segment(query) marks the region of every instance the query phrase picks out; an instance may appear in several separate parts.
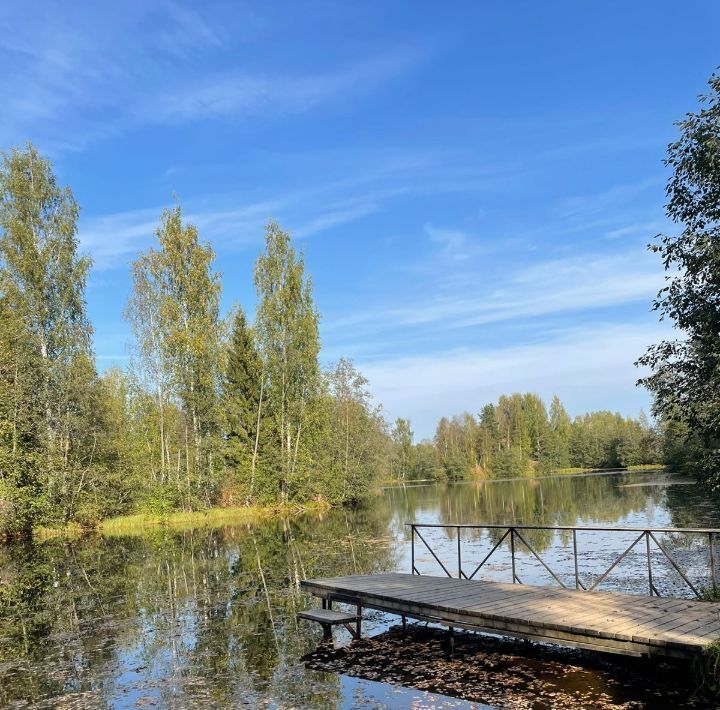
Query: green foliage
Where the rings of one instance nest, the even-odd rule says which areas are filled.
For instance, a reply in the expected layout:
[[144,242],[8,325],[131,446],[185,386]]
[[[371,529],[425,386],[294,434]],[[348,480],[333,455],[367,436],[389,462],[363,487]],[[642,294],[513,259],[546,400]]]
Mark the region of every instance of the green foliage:
[[248,324],[244,311],[239,307],[233,316],[230,337],[227,349],[225,371],[222,386],[222,408],[224,439],[224,452],[227,466],[235,473],[235,483],[240,497],[249,502],[255,494],[255,474],[257,466],[261,432],[266,431],[262,400],[265,388],[265,378],[262,362],[256,346],[253,333]]
[[182,498],[184,507],[189,509],[211,504],[218,499],[220,458],[218,451],[219,420],[218,407],[221,329],[219,319],[220,277],[212,271],[213,252],[209,245],[200,243],[197,230],[193,225],[183,223],[181,209],[177,207],[163,213],[156,233],[160,249],[150,249],[133,263],[133,292],[126,311],[137,342],[136,359],[142,388],[154,394],[155,403],[151,421],[143,422],[152,458],[149,464],[152,484],[163,490],[174,487],[174,498]]
[[579,416],[572,422],[558,397],[553,397],[549,417],[543,402],[536,394],[500,396],[497,405],[485,404],[477,418],[467,413],[450,419],[442,418],[438,423],[434,440],[435,453],[446,477],[457,478],[475,474],[495,478],[513,477],[537,474],[548,474],[561,468],[613,468],[659,462],[663,457],[660,434],[652,428],[642,412],[637,420],[608,412],[595,412]]
[[391,470],[394,479],[402,481],[411,477],[411,473],[413,469],[413,459],[412,455],[413,439],[414,434],[411,428],[411,423],[408,419],[398,418],[396,421],[391,434],[394,447],[393,456],[391,464]]
[[376,482],[386,473],[389,464],[390,444],[380,407],[374,407],[367,387],[368,382],[355,368],[349,360],[341,359],[336,366],[325,374],[325,383],[328,421],[326,433],[327,439],[323,445],[326,455],[328,483],[332,491],[331,500],[345,502],[355,502],[368,496]]
[[720,700],[720,639],[710,643],[705,646],[702,653],[694,662],[693,670],[700,689],[716,700]]
[[720,77],[714,74],[709,80],[709,93],[701,98],[703,106],[677,123],[681,136],[669,146],[665,163],[673,171],[667,186],[668,201],[666,208],[669,219],[683,228],[679,234],[661,235],[651,249],[660,255],[669,274],[653,305],[663,319],[669,319],[684,335],[681,339],[664,341],[650,348],[638,363],[652,368],[652,374],[640,381],[654,394],[654,410],[658,417],[671,424],[675,436],[681,438],[685,467],[699,473],[704,480],[714,487],[720,487],[720,319]]
[[50,164],[31,144],[3,155],[0,165],[0,294],[2,313],[0,332],[0,372],[3,406],[0,416],[0,457],[2,461],[0,504],[0,533],[26,535],[45,516],[64,522],[74,516],[96,471],[99,432],[93,421],[97,379],[90,347],[91,329],[86,316],[84,294],[90,260],[78,255],[77,225],[78,207],[69,189],[58,186]]
[[[660,459],[659,437],[644,418],[634,420],[601,411],[571,421],[558,398],[553,399],[549,412],[535,393],[506,395],[482,408],[478,417],[468,413],[440,420],[433,441],[414,442],[411,421],[399,418],[391,430],[369,394],[367,379],[345,358],[324,372],[319,368],[319,318],[302,254],[297,253],[288,234],[272,221],[265,229],[265,246],[253,270],[258,303],[253,325],[240,307],[233,313],[227,331],[219,311],[221,284],[210,245],[202,243],[196,227],[184,222],[180,206],[162,213],[156,233],[157,246],[139,255],[132,265],[132,291],[126,312],[134,337],[133,357],[127,370],[112,368],[97,377],[84,298],[89,261],[78,253],[77,228],[78,207],[69,189],[58,187],[50,164],[31,145],[5,155],[0,166],[0,535],[28,536],[37,525],[74,523],[93,529],[105,518],[139,511],[163,518],[178,510],[189,512],[219,505],[302,504],[312,501],[352,504],[365,498],[380,480],[456,479],[470,475],[505,477],[547,472],[566,466],[599,467],[632,465]],[[664,419],[666,458],[702,450],[701,440],[686,420]]]
[[267,381],[267,404],[274,446],[266,468],[273,467],[281,500],[286,501],[302,497],[302,483],[310,474],[314,462],[310,444],[312,417],[312,402],[318,397],[320,381],[318,359],[320,345],[318,329],[319,317],[313,302],[311,282],[305,275],[303,257],[296,254],[288,234],[272,221],[266,228],[266,249],[256,262],[254,279],[259,302],[256,320],[256,332]]

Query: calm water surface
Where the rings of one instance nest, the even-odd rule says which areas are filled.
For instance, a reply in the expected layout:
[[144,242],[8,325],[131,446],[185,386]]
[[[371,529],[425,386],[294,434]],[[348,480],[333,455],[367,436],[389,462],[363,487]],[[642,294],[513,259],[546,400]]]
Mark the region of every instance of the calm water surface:
[[[672,474],[641,473],[388,488],[366,508],[257,524],[176,531],[161,529],[135,536],[103,537],[0,547],[0,706],[19,707],[342,707],[439,708],[662,707],[704,703],[699,697],[688,699],[691,683],[685,670],[603,659],[573,651],[473,635],[461,641],[454,659],[445,657],[440,633],[418,626],[409,640],[393,629],[397,619],[370,612],[363,632],[372,638],[351,645],[345,631],[336,631],[334,648],[319,646],[320,630],[295,621],[296,611],[316,603],[299,592],[300,579],[311,577],[410,569],[408,521],[431,523],[522,523],[643,527],[720,527],[720,507],[686,479]],[[632,542],[632,535],[579,534],[580,576],[586,581],[603,571],[615,555]],[[536,532],[527,539],[567,584],[573,583],[572,543],[567,534]],[[696,583],[706,583],[707,551],[697,539],[667,535],[663,538]],[[647,584],[644,546],[607,578],[603,588],[645,593]],[[471,570],[495,543],[495,532],[463,532],[463,569]],[[681,582],[656,549],[652,554],[656,582],[666,592],[683,593]],[[424,536],[441,557],[456,566],[455,534],[435,529]],[[519,552],[518,573],[525,583],[552,583],[535,558]],[[510,581],[509,554],[504,544],[482,571],[484,578]],[[424,574],[443,574],[430,554],[417,549],[416,562]]]

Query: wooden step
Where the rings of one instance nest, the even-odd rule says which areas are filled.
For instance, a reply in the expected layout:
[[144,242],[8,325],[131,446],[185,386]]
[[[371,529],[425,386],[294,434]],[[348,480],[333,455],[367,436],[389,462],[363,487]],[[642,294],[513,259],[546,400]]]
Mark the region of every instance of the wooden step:
[[314,608],[304,611],[298,612],[296,617],[324,624],[329,625],[356,623],[360,618],[357,614],[345,613],[329,609]]

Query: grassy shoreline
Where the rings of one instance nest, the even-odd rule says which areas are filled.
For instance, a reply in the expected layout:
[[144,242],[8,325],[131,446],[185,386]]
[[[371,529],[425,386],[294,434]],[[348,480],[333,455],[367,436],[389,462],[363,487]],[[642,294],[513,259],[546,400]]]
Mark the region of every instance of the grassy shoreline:
[[666,471],[668,467],[664,464],[645,464],[643,465],[634,465],[617,468],[583,468],[579,467],[558,469],[548,475],[571,475],[587,473],[601,473],[643,471]]
[[81,535],[98,533],[107,536],[123,536],[142,535],[153,529],[165,529],[180,530],[190,528],[219,526],[225,524],[250,524],[275,518],[290,517],[312,512],[319,513],[329,510],[332,506],[326,502],[313,502],[302,505],[289,505],[225,507],[218,507],[195,511],[176,511],[168,514],[138,513],[112,517],[99,522],[96,527],[88,529],[75,524],[59,527],[40,527],[35,532],[34,537],[39,540],[65,536],[74,537]]
[[[177,511],[166,514],[158,514],[143,512],[112,517],[102,520],[93,528],[84,528],[74,523],[60,527],[40,527],[34,533],[35,539],[41,540],[62,537],[76,537],[89,534],[99,534],[107,536],[123,536],[142,535],[153,529],[166,529],[179,530],[191,528],[219,526],[225,524],[251,524],[276,518],[291,517],[308,513],[322,513],[333,507],[330,503],[319,501],[301,505],[293,504],[262,506],[217,507],[195,511]],[[645,470],[650,471],[666,471],[666,465],[643,465],[616,469],[571,468],[560,469],[546,476],[527,475],[512,479],[470,478],[458,480],[468,481],[473,480],[497,481],[504,480],[528,480],[558,476]],[[383,481],[381,487],[438,482],[432,479],[425,480],[391,481]]]

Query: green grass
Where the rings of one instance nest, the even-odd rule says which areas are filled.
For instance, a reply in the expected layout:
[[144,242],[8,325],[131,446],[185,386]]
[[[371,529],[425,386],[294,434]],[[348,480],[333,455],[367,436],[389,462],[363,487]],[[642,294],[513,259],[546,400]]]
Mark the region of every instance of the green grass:
[[587,473],[598,473],[612,471],[662,471],[666,470],[666,466],[663,464],[642,464],[640,465],[633,465],[625,467],[620,467],[616,469],[591,468],[575,467],[570,467],[557,469],[551,473],[553,474],[562,475],[569,475]]
[[720,640],[717,640],[704,647],[703,652],[694,663],[694,672],[699,688],[716,700],[720,700]]
[[123,536],[142,535],[154,529],[163,528],[178,530],[201,527],[213,527],[232,524],[248,524],[279,517],[289,517],[311,511],[323,511],[332,506],[326,503],[316,502],[302,505],[253,506],[214,508],[196,511],[177,511],[166,514],[138,513],[108,518],[102,521],[92,530],[83,529],[78,524],[72,524],[59,528],[39,528],[35,534],[36,538],[43,539],[61,536],[68,536],[72,537],[93,532],[108,536]]
[[720,602],[720,588],[706,587],[700,590],[700,597],[702,601]]

